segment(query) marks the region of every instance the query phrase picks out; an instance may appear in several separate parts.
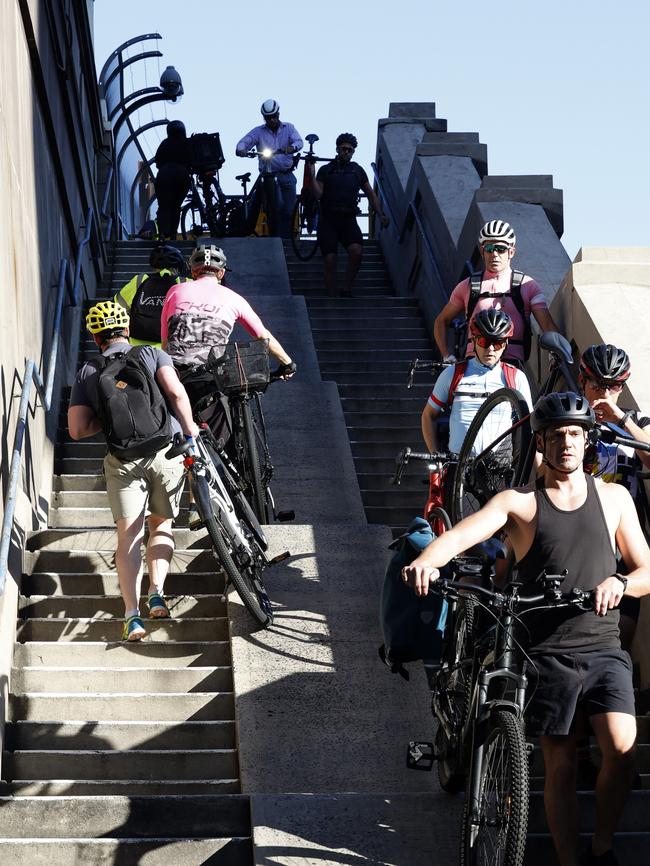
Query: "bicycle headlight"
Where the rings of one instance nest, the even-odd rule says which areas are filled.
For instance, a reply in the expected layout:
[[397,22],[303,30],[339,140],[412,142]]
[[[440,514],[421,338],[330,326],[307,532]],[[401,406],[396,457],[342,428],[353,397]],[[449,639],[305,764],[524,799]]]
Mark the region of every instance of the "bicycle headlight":
[[264,148],[262,151],[262,156],[266,159],[270,159],[273,154],[273,151],[269,148]]

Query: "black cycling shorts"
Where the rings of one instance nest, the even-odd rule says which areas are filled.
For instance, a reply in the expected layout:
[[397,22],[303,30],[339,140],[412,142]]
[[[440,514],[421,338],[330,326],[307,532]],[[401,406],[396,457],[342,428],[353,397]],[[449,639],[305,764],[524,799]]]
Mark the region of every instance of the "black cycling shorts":
[[323,255],[336,253],[339,242],[346,250],[350,245],[363,243],[362,233],[354,215],[340,214],[333,214],[322,211],[319,220],[317,234],[320,247]]
[[526,733],[530,736],[553,735],[566,735],[576,732],[574,728],[577,711],[581,711],[588,717],[602,713],[619,712],[635,716],[635,705],[632,676],[632,664],[629,654],[620,648],[613,647],[583,652],[576,652],[561,654],[543,654],[531,656],[535,667],[529,664],[526,719]]

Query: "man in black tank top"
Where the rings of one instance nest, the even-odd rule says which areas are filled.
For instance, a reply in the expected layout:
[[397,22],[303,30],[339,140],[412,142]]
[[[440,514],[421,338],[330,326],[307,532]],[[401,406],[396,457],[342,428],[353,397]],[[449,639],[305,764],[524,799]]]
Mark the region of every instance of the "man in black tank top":
[[[498,494],[482,509],[436,539],[402,574],[418,595],[424,595],[451,558],[499,532],[505,532],[516,557],[520,581],[533,582],[543,568],[554,574],[569,569],[563,591],[575,586],[594,591],[594,609],[586,612],[571,608],[525,617],[531,634],[528,652],[534,665],[529,667],[529,703],[526,720],[528,734],[539,736],[545,762],[545,803],[547,818],[561,866],[618,863],[611,849],[613,835],[630,787],[634,771],[636,727],[630,658],[620,647],[617,607],[624,593],[637,598],[650,592],[650,553],[630,495],[621,485],[607,484],[584,474],[582,466],[588,431],[595,424],[594,414],[586,398],[570,392],[544,396],[536,406],[531,421],[543,462],[540,479],[535,484]],[[603,756],[597,789],[597,823],[590,850],[578,860],[578,804],[575,790],[580,718],[588,717]],[[625,578],[615,571],[616,547],[630,568]]]

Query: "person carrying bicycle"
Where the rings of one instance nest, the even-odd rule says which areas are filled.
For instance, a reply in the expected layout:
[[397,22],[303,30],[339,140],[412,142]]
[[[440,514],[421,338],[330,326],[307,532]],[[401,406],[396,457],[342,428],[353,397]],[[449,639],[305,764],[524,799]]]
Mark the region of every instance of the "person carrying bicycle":
[[[637,598],[650,592],[650,552],[629,493],[623,486],[600,481],[582,471],[588,433],[596,419],[586,397],[570,392],[548,394],[537,402],[531,420],[542,462],[541,475],[527,487],[506,490],[493,497],[486,505],[432,542],[412,564],[403,570],[403,580],[423,596],[440,575],[440,569],[456,555],[502,531],[515,553],[519,581],[530,590],[543,570],[557,575],[567,569],[563,593],[575,587],[593,592],[593,611],[570,607],[532,613],[524,618],[528,640],[526,651],[530,660],[527,673],[531,691],[526,715],[527,735],[539,736],[545,764],[545,803],[547,819],[561,866],[618,863],[612,850],[612,839],[633,779],[636,726],[631,660],[620,644],[618,606],[624,594]],[[596,826],[591,845],[581,861],[578,856],[578,805],[575,787],[580,720],[587,716],[603,755],[596,793]],[[629,568],[627,576],[617,573],[615,551],[618,547]]]
[[[125,608],[122,640],[137,641],[147,634],[139,609],[139,586],[142,575],[141,547],[147,514],[149,534],[146,545],[146,554],[149,589],[147,604],[150,618],[167,618],[170,614],[162,591],[174,548],[172,524],[179,511],[184,479],[182,459],[168,460],[165,455],[173,435],[182,431],[189,441],[198,434],[187,395],[167,354],[152,346],[132,347],[129,343],[129,317],[124,308],[112,301],[102,301],[90,308],[86,318],[86,326],[101,353],[99,358],[85,364],[78,373],[72,388],[67,418],[70,435],[75,441],[104,432],[108,448],[103,468],[109,502],[117,533],[116,567]],[[174,415],[167,412],[166,406],[172,407]]]
[[166,244],[155,246],[151,253],[149,261],[154,273],[136,274],[112,299],[129,313],[129,341],[131,345],[150,345],[161,348],[160,317],[165,297],[170,287],[186,279],[187,264],[184,255],[175,247]]
[[[210,373],[202,372],[197,375],[196,370],[207,362],[210,350],[214,348],[216,354],[223,354],[236,322],[240,322],[253,338],[268,341],[269,352],[279,363],[284,371],[283,378],[290,378],[295,372],[295,364],[280,343],[264,325],[249,303],[240,295],[222,284],[227,262],[224,251],[214,245],[198,245],[189,258],[192,281],[180,283],[172,287],[166,295],[161,316],[161,332],[162,346],[173,359],[193,405],[202,397],[215,391],[214,379]],[[214,413],[208,422],[216,438],[228,439],[230,429],[227,399],[223,397],[214,406]]]
[[[650,418],[643,416],[636,410],[621,408],[618,404],[625,383],[629,380],[631,369],[629,357],[624,350],[610,344],[599,344],[588,347],[581,355],[579,367],[579,384],[595,413],[598,422],[615,424],[636,440],[650,444]],[[605,481],[619,483],[629,490],[636,505],[642,523],[646,517],[647,502],[645,490],[638,477],[643,468],[650,468],[650,454],[623,445],[605,442],[600,439],[588,448],[585,457],[585,470]],[[633,638],[640,611],[639,599],[625,597],[621,605],[621,635],[624,647],[629,648]]]
[[[527,360],[530,352],[531,336],[530,315],[534,317],[543,332],[559,330],[551,316],[542,289],[531,277],[511,268],[511,263],[516,251],[516,234],[507,222],[497,219],[486,223],[479,232],[478,243],[483,263],[483,271],[462,281],[454,288],[448,302],[434,321],[434,339],[442,357],[446,360],[456,361],[455,355],[449,353],[447,343],[447,330],[454,319],[465,315],[469,323],[476,311],[493,307],[504,309],[514,322],[514,332],[505,355],[506,359],[522,364]],[[472,348],[468,340],[466,355],[471,354]]]
[[348,259],[341,297],[351,297],[353,285],[361,265],[363,249],[363,237],[357,221],[359,190],[367,195],[369,203],[379,218],[384,229],[390,224],[388,218],[383,212],[379,198],[370,184],[365,171],[358,163],[351,161],[358,143],[354,134],[344,132],[336,138],[336,158],[319,169],[312,185],[313,194],[321,202],[321,210],[317,233],[318,240],[323,258],[325,288],[331,297],[338,297],[337,278],[337,251],[339,242],[347,251]]
[[[423,438],[429,452],[434,453],[439,450],[437,433],[438,419],[442,412],[449,412],[449,451],[455,454],[459,453],[469,426],[486,398],[495,391],[507,386],[519,390],[532,411],[532,399],[529,384],[524,372],[511,364],[501,361],[513,331],[513,323],[508,314],[496,308],[488,308],[478,312],[470,323],[470,339],[474,348],[474,356],[445,368],[439,376],[421,416],[421,423]],[[496,437],[492,427],[490,433],[490,443]],[[509,424],[509,418],[504,418],[505,430]]]
[[182,203],[191,185],[190,169],[191,163],[189,144],[184,124],[179,120],[173,120],[166,125],[167,136],[160,144],[154,157],[158,172],[154,182],[158,206],[157,220],[160,234],[163,239],[176,239]]
[[270,158],[270,172],[260,156],[259,160],[259,170],[275,178],[277,182],[274,186],[276,191],[277,235],[283,238],[291,238],[293,212],[296,201],[296,180],[294,172],[295,166],[294,155],[302,149],[303,140],[293,124],[280,121],[280,105],[273,99],[267,99],[262,103],[261,112],[265,122],[261,125],[254,127],[237,143],[235,151],[237,156],[244,157],[254,148],[260,151],[267,149],[274,153]]

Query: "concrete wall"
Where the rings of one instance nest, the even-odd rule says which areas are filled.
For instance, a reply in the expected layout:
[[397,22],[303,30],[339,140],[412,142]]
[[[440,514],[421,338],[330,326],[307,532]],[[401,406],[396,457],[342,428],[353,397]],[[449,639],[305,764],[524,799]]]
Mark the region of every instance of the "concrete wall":
[[[84,234],[87,209],[98,210],[95,192],[95,155],[102,133],[97,99],[91,37],[86,5],[53,0],[49,5],[37,0],[10,0],[0,3],[0,233],[0,271],[3,281],[3,301],[0,322],[0,417],[2,428],[1,476],[4,502],[25,359],[34,358],[44,379],[51,341],[60,259],[69,258],[73,270],[77,244]],[[21,557],[17,556],[24,534],[45,520],[51,485],[54,434],[57,426],[58,399],[47,418],[33,396],[25,440],[8,589],[0,604],[0,684],[5,693],[10,669],[16,608],[16,588],[20,578]],[[76,361],[80,311],[69,309],[67,299],[60,342],[55,397],[62,383],[70,379]],[[103,255],[96,242],[83,255],[81,292],[94,295]]]

